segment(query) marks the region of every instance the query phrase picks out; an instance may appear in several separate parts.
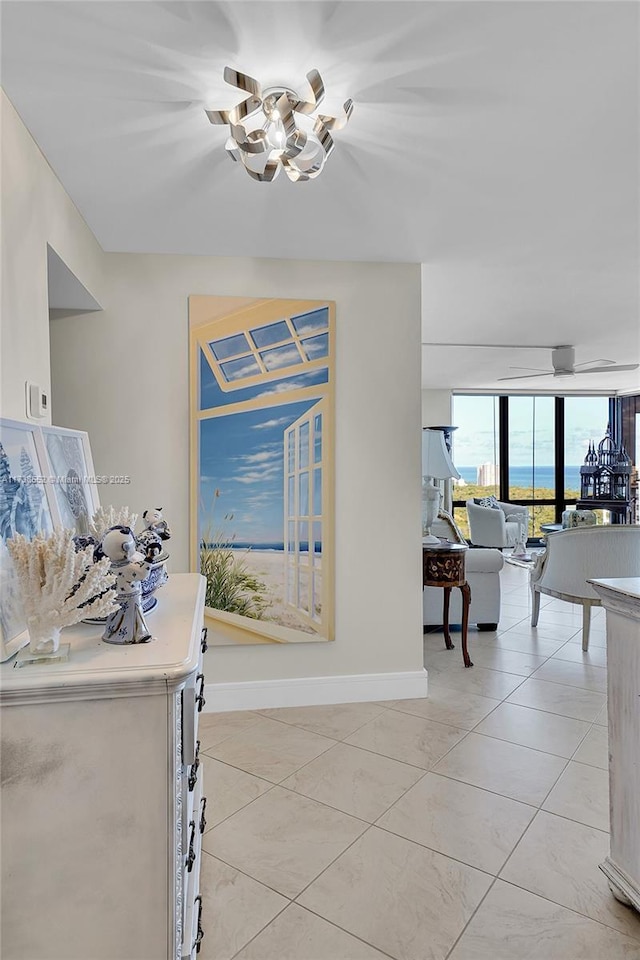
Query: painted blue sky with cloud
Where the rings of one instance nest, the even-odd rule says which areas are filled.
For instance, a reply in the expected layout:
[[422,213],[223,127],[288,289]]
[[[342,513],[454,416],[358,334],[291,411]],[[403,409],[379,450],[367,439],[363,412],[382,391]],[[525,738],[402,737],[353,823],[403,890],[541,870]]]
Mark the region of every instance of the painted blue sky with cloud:
[[[283,541],[284,485],[284,430],[317,403],[317,398],[267,408],[211,418],[200,422],[200,478],[199,535],[217,535],[223,525],[224,515],[233,513],[233,520],[224,523],[223,536],[230,539],[233,534],[237,541],[258,544]],[[219,498],[215,497],[215,490],[220,490]]]

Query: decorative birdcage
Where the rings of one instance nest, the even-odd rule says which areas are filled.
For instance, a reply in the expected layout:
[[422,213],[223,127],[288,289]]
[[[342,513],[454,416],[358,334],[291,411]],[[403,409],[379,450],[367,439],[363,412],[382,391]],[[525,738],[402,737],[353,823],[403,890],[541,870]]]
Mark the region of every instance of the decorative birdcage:
[[612,437],[610,425],[608,425],[605,435],[596,448],[594,443],[590,441],[587,455],[580,470],[581,484],[581,501],[615,501],[628,504],[630,500],[631,461],[624,447],[616,445]]

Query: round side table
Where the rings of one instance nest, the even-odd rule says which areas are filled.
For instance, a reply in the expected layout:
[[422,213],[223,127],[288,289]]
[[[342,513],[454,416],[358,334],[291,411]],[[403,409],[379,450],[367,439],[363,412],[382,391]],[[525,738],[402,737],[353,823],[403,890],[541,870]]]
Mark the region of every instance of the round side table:
[[449,629],[449,606],[451,590],[455,587],[460,588],[462,596],[462,645],[463,659],[465,667],[474,666],[468,654],[467,643],[468,623],[471,594],[470,587],[466,581],[465,566],[465,556],[468,549],[466,545],[454,543],[441,539],[438,544],[423,543],[423,586],[438,587],[444,589],[443,612],[443,625],[446,649],[453,649],[454,645],[451,639]]

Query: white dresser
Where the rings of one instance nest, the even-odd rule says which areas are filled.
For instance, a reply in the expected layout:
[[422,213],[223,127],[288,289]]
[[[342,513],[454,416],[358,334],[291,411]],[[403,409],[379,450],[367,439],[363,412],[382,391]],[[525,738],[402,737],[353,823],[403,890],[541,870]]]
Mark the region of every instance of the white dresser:
[[202,936],[202,903],[199,893],[200,853],[206,803],[197,752],[198,714],[204,703],[203,656],[206,644],[203,621],[205,579],[197,574],[174,574],[158,593],[158,606],[147,618],[155,640],[145,645],[117,646],[101,642],[102,627],[80,624],[63,632],[62,641],[71,643],[70,660],[61,664],[14,667],[15,658],[0,667],[2,718],[2,960],[180,960],[196,956]]
[[640,911],[640,577],[590,581],[601,598],[606,611],[608,690],[607,704],[609,743],[610,830],[610,854],[600,866],[608,879],[612,892],[618,899]]

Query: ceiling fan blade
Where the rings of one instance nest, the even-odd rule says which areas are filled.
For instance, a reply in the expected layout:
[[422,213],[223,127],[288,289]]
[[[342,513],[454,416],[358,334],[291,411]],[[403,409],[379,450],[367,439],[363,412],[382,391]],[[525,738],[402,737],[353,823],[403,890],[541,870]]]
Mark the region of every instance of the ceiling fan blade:
[[592,364],[610,365],[614,365],[616,361],[605,359],[600,358],[593,360],[579,363],[574,365],[575,368],[579,367],[588,366]]
[[640,364],[625,364],[621,365],[617,365],[600,367],[592,367],[588,369],[575,371],[576,375],[593,373],[604,372],[620,372],[638,369]]
[[518,376],[510,377],[498,378],[498,381],[502,381],[519,380],[529,379],[546,376],[553,376],[553,371],[547,371],[549,372],[530,374],[531,375]]
[[[536,372],[545,373],[548,371],[544,368],[533,368],[517,366],[509,366],[509,369],[528,370]],[[553,372],[552,370],[548,372]]]

